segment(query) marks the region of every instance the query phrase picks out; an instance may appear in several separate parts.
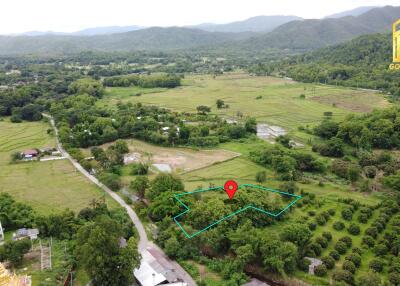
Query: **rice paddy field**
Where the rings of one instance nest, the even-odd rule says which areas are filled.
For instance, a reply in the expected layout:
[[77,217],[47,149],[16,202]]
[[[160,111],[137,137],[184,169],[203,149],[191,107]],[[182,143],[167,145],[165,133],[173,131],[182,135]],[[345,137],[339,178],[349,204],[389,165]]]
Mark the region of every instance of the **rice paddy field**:
[[[354,112],[364,112],[390,105],[381,94],[371,91],[324,85],[298,83],[288,79],[252,76],[242,73],[229,73],[221,76],[214,77],[210,75],[187,75],[182,82],[183,86],[172,89],[141,89],[137,87],[118,88],[118,87],[108,88],[106,94],[99,104],[107,106],[111,106],[119,102],[138,102],[160,106],[177,111],[196,112],[196,106],[205,105],[212,107],[212,113],[228,118],[235,118],[239,112],[246,116],[256,117],[258,122],[264,122],[283,127],[289,131],[294,131],[301,125],[312,125],[318,123],[323,117],[325,112],[332,112],[333,118],[338,120],[343,119],[345,115]],[[222,99],[230,108],[216,109],[216,99]],[[140,92],[142,96],[133,96]]]
[[[93,199],[102,197],[104,195],[102,191],[92,184],[76,170],[68,160],[61,160],[42,162],[22,162],[14,164],[10,164],[10,157],[12,153],[35,148],[55,147],[55,138],[51,135],[47,134],[50,124],[43,122],[36,122],[10,123],[7,118],[0,122],[0,192],[5,192],[9,193],[17,200],[29,204],[39,213],[46,214],[62,211],[67,208],[78,211],[87,206]],[[111,198],[105,197],[110,207],[117,207],[117,205]]]

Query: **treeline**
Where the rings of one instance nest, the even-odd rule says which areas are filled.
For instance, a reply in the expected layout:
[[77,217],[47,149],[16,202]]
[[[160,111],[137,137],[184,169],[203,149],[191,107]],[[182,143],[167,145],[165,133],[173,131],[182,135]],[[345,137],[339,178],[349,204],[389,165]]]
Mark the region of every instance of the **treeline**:
[[[152,143],[165,146],[182,145],[188,145],[201,147],[214,146],[222,142],[246,137],[256,133],[256,121],[250,117],[244,124],[229,124],[217,117],[209,114],[210,108],[205,111],[201,108],[197,114],[187,114],[172,112],[166,109],[153,106],[145,106],[139,103],[134,105],[130,103],[117,105],[117,110],[100,107],[95,105],[99,91],[91,91],[95,87],[102,88],[92,84],[87,91],[87,84],[80,81],[77,88],[74,82],[73,85],[78,93],[51,104],[50,111],[59,126],[61,141],[68,147],[84,147],[95,146],[121,138],[136,138]],[[185,124],[186,119],[197,121],[198,125]],[[94,96],[88,95],[90,91]]]
[[[331,171],[338,176],[352,182],[358,182],[360,191],[368,191],[377,190],[381,183],[394,190],[400,190],[400,171],[400,159],[396,157],[393,153],[384,150],[398,149],[400,146],[400,107],[393,107],[387,109],[379,110],[363,115],[349,115],[344,121],[339,123],[329,120],[324,121],[314,128],[313,133],[321,138],[321,142],[313,145],[313,151],[318,152],[324,156],[334,157],[339,158],[332,162]],[[380,152],[375,150],[380,148]]]
[[154,88],[158,87],[165,88],[173,88],[181,85],[181,77],[177,75],[169,74],[155,74],[151,75],[134,75],[120,76],[104,78],[103,83],[105,86],[112,87],[121,87],[138,86],[144,88]]
[[[133,224],[123,208],[109,210],[103,199],[93,200],[89,207],[84,208],[77,214],[69,210],[46,216],[36,214],[31,207],[15,201],[9,194],[3,193],[0,197],[0,217],[3,227],[9,230],[15,230],[22,227],[39,229],[41,238],[47,238],[52,237],[66,242],[68,255],[72,257],[64,269],[81,266],[85,269],[90,278],[98,285],[131,285],[133,278],[131,271],[140,264],[140,256],[137,249],[137,239],[134,234]],[[14,268],[20,266],[23,261],[23,257],[31,248],[31,242],[27,238],[19,241],[6,241],[4,245],[0,246],[0,262],[9,261]],[[120,246],[121,239],[127,239],[127,246]],[[96,259],[97,263],[93,264],[93,259]],[[59,273],[62,278],[64,273]]]
[[319,83],[380,90],[390,93],[394,99],[400,98],[400,83],[398,79],[400,75],[400,71],[390,70],[389,65],[392,61],[392,41],[390,36],[385,34],[374,34],[361,36],[348,42],[334,46],[321,49],[314,52],[308,53],[285,60],[269,64],[259,64],[251,67],[249,71],[258,75],[277,73],[282,76],[286,76],[298,81],[314,83]]

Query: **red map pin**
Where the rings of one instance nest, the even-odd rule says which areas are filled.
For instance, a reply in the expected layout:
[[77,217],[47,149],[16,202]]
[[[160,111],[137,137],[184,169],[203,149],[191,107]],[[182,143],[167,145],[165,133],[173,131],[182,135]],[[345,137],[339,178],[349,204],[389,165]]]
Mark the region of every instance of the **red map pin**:
[[224,188],[230,199],[231,201],[233,197],[238,188],[238,184],[234,181],[233,180],[229,180],[224,184]]

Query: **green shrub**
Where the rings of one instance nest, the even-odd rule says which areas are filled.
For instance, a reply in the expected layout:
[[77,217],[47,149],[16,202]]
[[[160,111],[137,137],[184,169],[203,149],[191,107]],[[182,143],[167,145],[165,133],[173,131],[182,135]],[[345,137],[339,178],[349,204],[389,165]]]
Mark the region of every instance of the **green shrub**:
[[262,183],[266,181],[266,172],[264,171],[260,171],[256,173],[256,177],[255,178],[257,182]]
[[381,243],[377,245],[376,245],[373,250],[373,252],[374,252],[376,256],[383,256],[387,254],[388,253],[388,249],[386,245],[382,243]]
[[333,225],[333,228],[338,231],[340,231],[344,229],[345,227],[344,223],[340,221],[336,221]]
[[130,165],[130,174],[133,175],[146,175],[148,172],[149,166],[147,164],[141,163],[134,163]]
[[375,243],[374,239],[373,238],[373,237],[367,235],[362,238],[362,243],[366,245],[371,248],[374,247]]
[[338,251],[334,250],[333,250],[329,253],[329,257],[330,255],[334,260],[338,261],[340,259],[340,255]]
[[370,269],[374,270],[374,271],[379,273],[383,271],[384,263],[383,264],[382,260],[378,259],[374,259],[370,261],[369,266]]
[[340,254],[345,254],[347,250],[348,247],[347,246],[344,242],[340,241],[338,241],[335,246],[335,250]]
[[332,234],[329,232],[323,232],[322,235],[327,241],[331,241],[332,239]]
[[345,209],[343,209],[341,213],[343,219],[348,220],[346,221],[351,221],[352,219],[353,213],[351,209],[347,208]]
[[328,245],[328,241],[323,237],[318,237],[315,239],[316,243],[318,243],[322,248],[326,248]]
[[353,235],[359,235],[360,233],[360,228],[359,226],[355,224],[351,224],[348,229],[348,232]]
[[354,285],[354,277],[352,273],[346,270],[337,270],[333,273],[332,277],[335,282],[344,282],[351,285]]
[[320,214],[316,216],[315,219],[318,225],[322,226],[326,224],[326,220],[324,216],[321,214]]
[[347,248],[350,248],[352,245],[352,240],[349,236],[345,236],[339,239],[340,242],[344,242],[346,244]]
[[321,259],[325,265],[327,269],[333,269],[335,265],[335,260],[330,256],[325,256],[321,258]]
[[315,267],[314,272],[316,276],[321,277],[326,275],[327,273],[327,267],[323,264],[322,264]]
[[304,258],[300,260],[298,264],[299,269],[301,269],[303,271],[308,273],[309,269],[309,264],[310,266],[311,262],[309,259]]
[[335,209],[329,209],[328,212],[330,215],[330,216],[334,216],[336,212]]
[[375,239],[377,237],[378,233],[378,231],[376,227],[370,227],[365,230],[365,234],[374,238]]
[[316,229],[317,225],[315,222],[312,222],[308,224],[309,229],[312,231],[314,231]]
[[353,274],[355,273],[356,269],[356,268],[353,262],[347,260],[343,262],[342,267],[343,270],[346,270],[352,273]]
[[357,254],[353,253],[350,254],[345,257],[346,262],[347,261],[351,261],[354,264],[356,268],[359,268],[361,264],[361,256]]
[[[389,278],[388,278],[391,284],[392,283],[394,285],[400,285],[400,273],[394,272],[393,272],[389,274]],[[374,284],[377,285],[379,284]]]

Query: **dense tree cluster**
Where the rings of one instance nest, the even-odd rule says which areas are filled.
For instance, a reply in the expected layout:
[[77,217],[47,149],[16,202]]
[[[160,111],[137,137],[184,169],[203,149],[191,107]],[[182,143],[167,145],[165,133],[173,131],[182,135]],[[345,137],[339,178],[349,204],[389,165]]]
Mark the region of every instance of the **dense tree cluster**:
[[103,80],[103,85],[110,87],[121,87],[138,86],[144,88],[154,88],[158,87],[163,88],[174,88],[181,85],[181,77],[176,75],[168,74],[155,74],[151,75],[132,75],[113,77],[108,77]]

